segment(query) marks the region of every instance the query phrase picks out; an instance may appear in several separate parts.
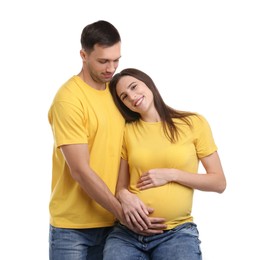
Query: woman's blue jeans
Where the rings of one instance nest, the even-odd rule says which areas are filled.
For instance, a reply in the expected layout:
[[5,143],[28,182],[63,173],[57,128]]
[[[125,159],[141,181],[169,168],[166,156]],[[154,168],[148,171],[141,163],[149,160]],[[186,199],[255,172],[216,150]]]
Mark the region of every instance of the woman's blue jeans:
[[117,224],[109,235],[107,239],[104,251],[104,260],[170,260],[201,260],[202,258],[200,247],[199,235],[196,224],[192,223],[185,223],[173,229],[168,230],[161,234],[150,236],[144,236],[136,234],[121,224]]
[[49,240],[49,259],[52,260],[103,260],[103,250],[107,236],[111,231],[112,227],[101,228],[79,229],[74,229],[56,228],[50,225]]

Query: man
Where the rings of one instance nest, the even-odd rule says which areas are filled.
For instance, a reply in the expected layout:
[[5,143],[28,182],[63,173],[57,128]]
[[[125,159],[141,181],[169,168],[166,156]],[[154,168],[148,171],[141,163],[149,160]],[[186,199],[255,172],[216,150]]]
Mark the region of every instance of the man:
[[[50,223],[49,252],[50,258],[55,260],[102,259],[102,255],[105,239],[114,224],[116,218],[122,223],[131,224],[126,221],[120,204],[114,195],[119,167],[124,125],[124,120],[114,104],[108,88],[108,83],[117,69],[121,55],[121,38],[116,28],[111,24],[105,21],[98,21],[86,26],[82,31],[81,40],[82,47],[80,54],[83,64],[80,73],[70,78],[58,91],[50,108],[48,116],[54,138],[52,188],[50,204]],[[150,224],[149,229],[154,227]]]

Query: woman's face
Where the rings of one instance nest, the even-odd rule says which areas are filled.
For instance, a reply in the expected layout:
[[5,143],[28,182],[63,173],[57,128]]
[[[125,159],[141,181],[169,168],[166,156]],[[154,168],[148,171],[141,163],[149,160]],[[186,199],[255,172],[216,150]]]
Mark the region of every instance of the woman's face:
[[124,104],[126,106],[131,110],[138,113],[142,116],[148,113],[154,109],[153,95],[151,91],[144,82],[141,81],[131,76],[123,76],[118,82],[116,88],[117,95],[118,95],[121,100]]

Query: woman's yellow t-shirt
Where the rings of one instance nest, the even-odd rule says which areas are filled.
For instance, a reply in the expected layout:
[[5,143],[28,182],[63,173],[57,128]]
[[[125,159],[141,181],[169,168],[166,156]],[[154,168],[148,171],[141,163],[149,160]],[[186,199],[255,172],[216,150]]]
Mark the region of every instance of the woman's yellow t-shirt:
[[209,124],[203,116],[199,115],[189,117],[192,127],[190,127],[185,123],[179,119],[173,119],[179,131],[179,140],[175,143],[171,143],[164,134],[161,121],[153,123],[140,120],[136,122],[126,124],[122,154],[122,158],[128,161],[130,176],[130,191],[137,195],[145,204],[153,208],[155,212],[150,216],[157,217],[162,217],[166,219],[167,229],[171,229],[183,223],[192,221],[193,219],[191,215],[193,195],[193,189],[181,185],[176,183],[169,183],[163,186],[156,187],[141,191],[136,186],[141,175],[150,169],[157,168],[174,168],[193,173],[197,173],[199,164],[199,159],[211,154],[217,150]]

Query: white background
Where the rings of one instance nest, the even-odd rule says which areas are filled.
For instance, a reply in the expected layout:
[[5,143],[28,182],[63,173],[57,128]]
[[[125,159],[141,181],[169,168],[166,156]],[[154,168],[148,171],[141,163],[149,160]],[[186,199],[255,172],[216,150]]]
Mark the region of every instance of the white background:
[[79,55],[81,30],[87,24],[103,18],[111,22],[119,29],[122,39],[122,57],[118,70],[128,67],[135,67],[144,70],[153,78],[166,102],[174,108],[199,112],[207,118],[211,126],[218,147],[228,184],[226,191],[222,194],[195,191],[193,214],[199,229],[204,260],[260,259],[259,242],[259,172],[260,128],[259,124],[260,48],[260,9],[257,1],[224,0],[212,1],[163,1],[142,0],[120,1],[113,0],[71,1],[10,0],[0,2],[0,79],[1,165],[0,212],[1,234],[0,259],[10,259],[43,260],[48,259],[48,233],[49,221],[48,204],[50,195],[51,175],[52,134],[47,120],[47,113],[53,97],[58,88],[62,83],[81,69],[81,60]]

